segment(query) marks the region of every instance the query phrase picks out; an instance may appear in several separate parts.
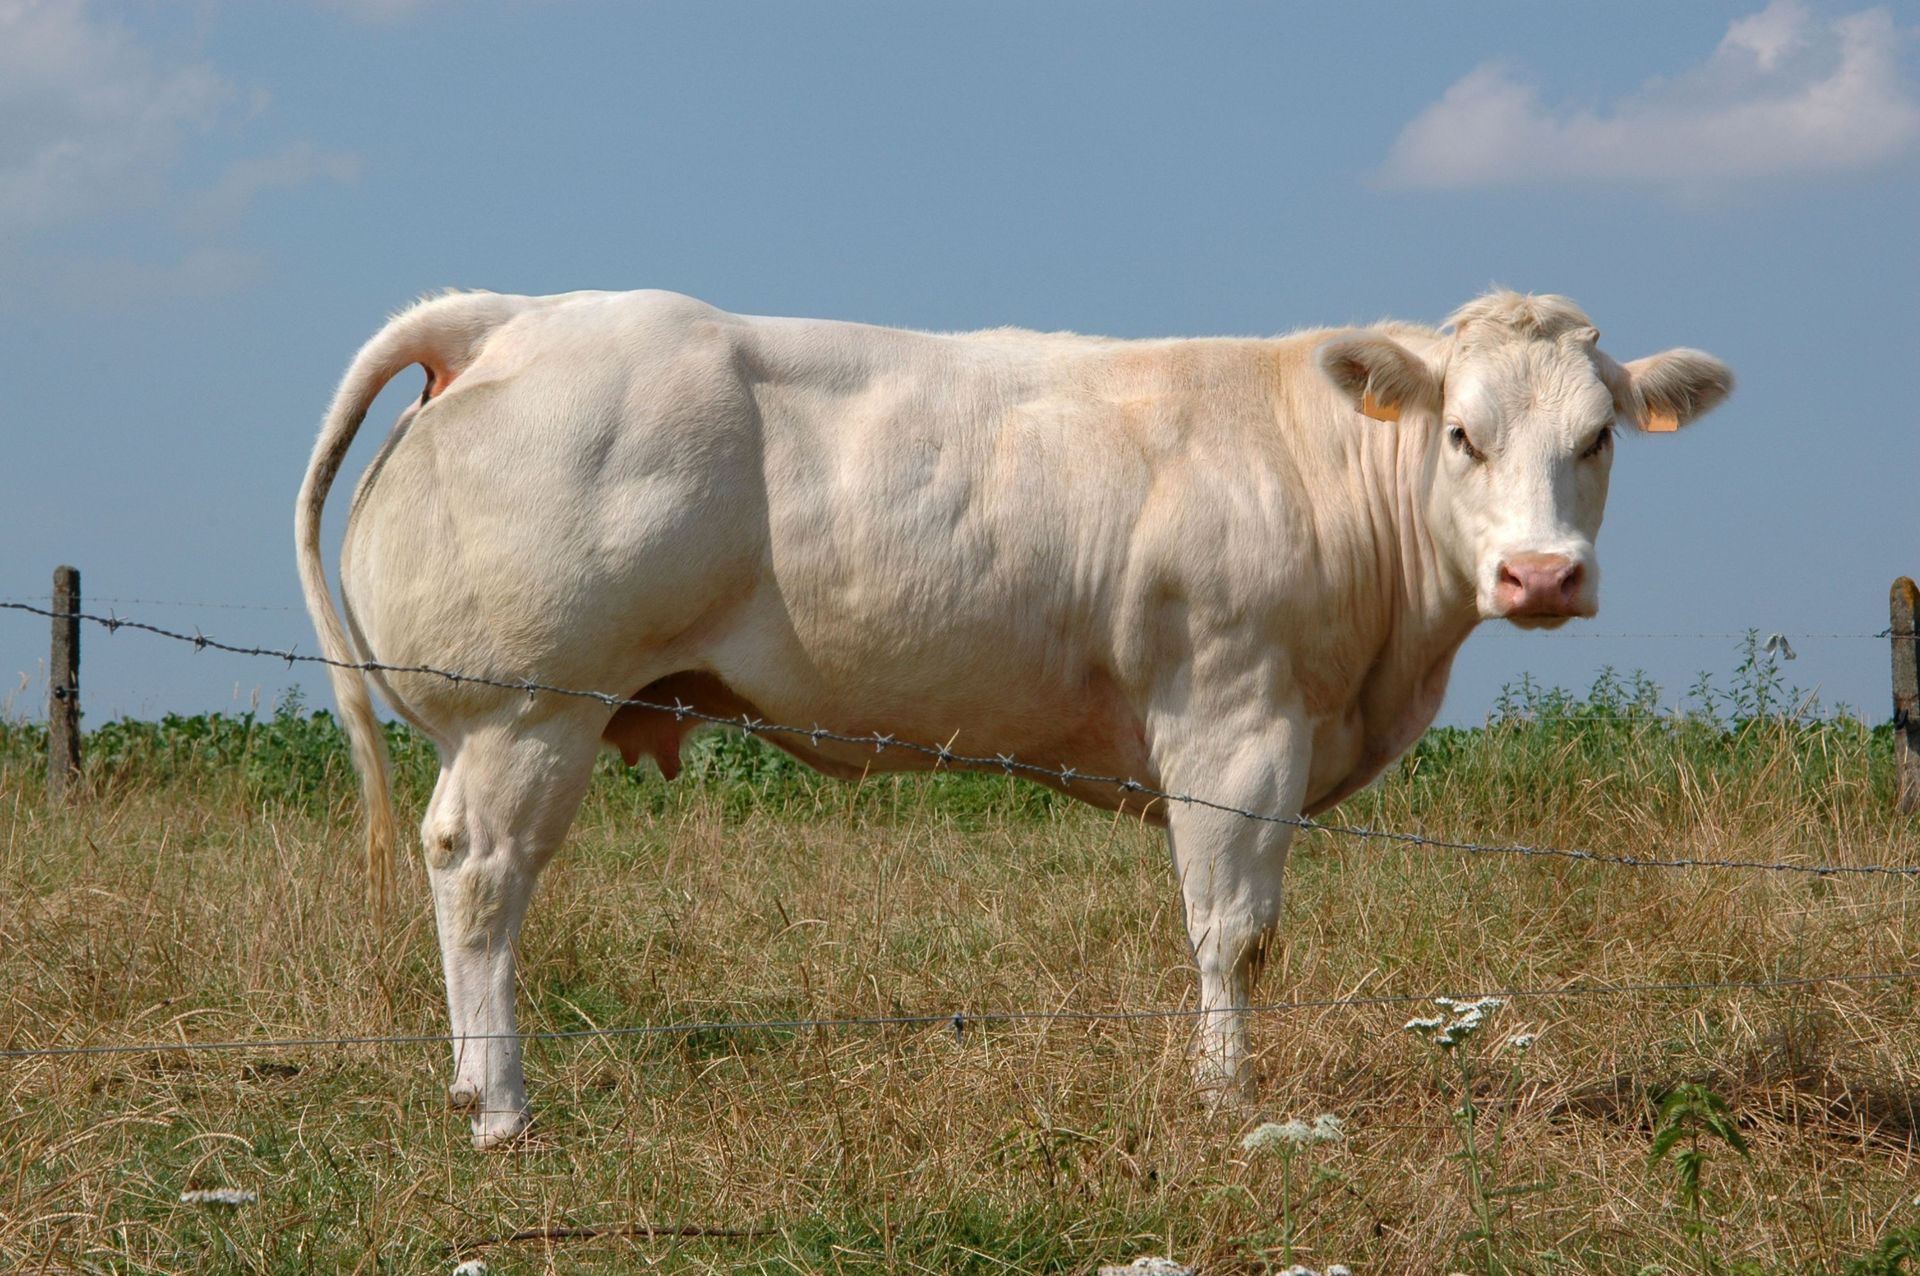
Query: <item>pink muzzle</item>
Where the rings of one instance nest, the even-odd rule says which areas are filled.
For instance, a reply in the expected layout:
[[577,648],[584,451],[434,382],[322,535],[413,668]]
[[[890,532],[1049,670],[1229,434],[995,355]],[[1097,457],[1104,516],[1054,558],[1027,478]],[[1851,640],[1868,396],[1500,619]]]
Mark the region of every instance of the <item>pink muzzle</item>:
[[1585,576],[1584,566],[1562,555],[1523,553],[1514,555],[1500,564],[1495,591],[1495,600],[1502,616],[1509,618],[1542,617],[1567,617],[1588,614],[1582,605],[1581,589]]

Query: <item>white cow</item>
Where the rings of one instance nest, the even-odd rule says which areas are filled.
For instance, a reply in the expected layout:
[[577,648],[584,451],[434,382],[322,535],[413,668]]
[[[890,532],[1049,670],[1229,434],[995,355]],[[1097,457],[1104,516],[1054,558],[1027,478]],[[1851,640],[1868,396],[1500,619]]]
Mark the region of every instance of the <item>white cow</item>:
[[[1119,340],[1012,330],[940,335],[813,320],[736,316],[674,293],[456,294],[421,302],[385,327],[354,359],[325,419],[297,504],[296,531],[305,598],[329,658],[445,668],[928,742],[1119,776],[1267,813],[1319,812],[1359,789],[1416,739],[1438,710],[1455,651],[1482,619],[1549,627],[1596,610],[1595,556],[1617,420],[1659,430],[1692,420],[1731,391],[1727,367],[1686,348],[1623,365],[1599,351],[1591,322],[1567,299],[1498,291],[1467,304],[1441,329],[1395,323],[1261,339]],[[605,744],[675,774],[685,724],[657,713],[408,674],[371,674],[389,704],[436,743],[442,767],[422,825],[455,1038],[451,1099],[469,1112],[476,1147],[509,1141],[529,1121],[515,1019],[514,945],[538,872],[562,841]],[[1231,1090],[1245,1074],[1244,1005],[1278,923],[1290,829],[1191,805],[1143,811],[1167,827],[1201,980],[1198,1069],[1210,1090]],[[430,378],[360,482],[340,559],[344,630],[323,574],[317,530],[330,483],[375,394],[415,362]],[[368,862],[383,894],[395,839],[383,745],[361,675],[332,675],[369,807]],[[775,743],[830,775],[929,765],[925,756],[777,737]],[[1081,784],[1073,796],[1117,807],[1126,795]]]

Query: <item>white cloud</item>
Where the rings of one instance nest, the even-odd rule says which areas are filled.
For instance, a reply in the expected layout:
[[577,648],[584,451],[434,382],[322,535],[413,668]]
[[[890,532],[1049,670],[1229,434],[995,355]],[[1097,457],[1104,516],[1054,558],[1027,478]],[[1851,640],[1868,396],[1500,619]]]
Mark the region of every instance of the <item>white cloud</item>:
[[[354,157],[296,141],[248,158],[222,160],[221,152],[244,140],[266,108],[266,94],[240,88],[203,59],[165,57],[144,45],[130,27],[99,15],[88,0],[0,0],[0,278],[46,282],[49,262],[66,262],[81,293],[97,282],[85,256],[34,242],[38,237],[73,242],[76,233],[145,219],[175,243],[160,249],[161,264],[101,258],[100,270],[125,270],[149,291],[175,284],[185,292],[203,292],[211,286],[239,287],[260,275],[257,255],[205,242],[210,230],[237,222],[266,191],[351,179],[358,171]],[[211,175],[188,182],[188,171]]]
[[215,226],[234,220],[247,212],[261,195],[273,191],[297,189],[317,181],[350,182],[358,178],[361,168],[359,157],[349,152],[324,151],[303,140],[275,152],[232,162],[213,185],[193,196],[185,219],[192,225]]
[[1791,0],[1775,0],[1767,9],[1732,23],[1720,46],[1720,52],[1724,54],[1732,50],[1742,51],[1752,56],[1759,71],[1769,73],[1779,67],[1783,59],[1807,45],[1805,29],[1808,24],[1808,16],[1804,6]]
[[1899,54],[1906,37],[1883,7],[1830,18],[1816,17],[1798,0],[1774,0],[1765,10],[1733,22],[1716,49],[1703,63],[1676,77],[1653,81],[1604,109],[1553,108],[1542,101],[1539,90],[1501,62],[1484,64],[1456,83],[1401,131],[1377,176],[1387,186],[1428,189],[1551,184],[1633,184],[1689,190],[1731,182],[1867,170],[1897,162],[1920,147],[1920,101],[1903,73]]
[[0,0],[0,227],[19,230],[132,198],[151,198],[191,135],[212,126],[234,97],[233,87],[206,65],[161,68],[124,30],[94,21],[81,4],[50,0]]

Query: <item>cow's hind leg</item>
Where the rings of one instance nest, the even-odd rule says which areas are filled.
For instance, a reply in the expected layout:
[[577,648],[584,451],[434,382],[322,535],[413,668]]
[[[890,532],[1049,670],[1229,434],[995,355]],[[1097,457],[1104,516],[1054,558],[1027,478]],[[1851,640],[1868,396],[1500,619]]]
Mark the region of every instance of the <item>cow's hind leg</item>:
[[422,830],[446,979],[454,1065],[449,1099],[469,1115],[474,1146],[483,1149],[499,1146],[521,1133],[530,1122],[515,1011],[515,946],[538,873],[559,846],[589,782],[601,725],[576,713],[552,716],[538,724],[487,724],[459,738],[444,752],[442,769]]

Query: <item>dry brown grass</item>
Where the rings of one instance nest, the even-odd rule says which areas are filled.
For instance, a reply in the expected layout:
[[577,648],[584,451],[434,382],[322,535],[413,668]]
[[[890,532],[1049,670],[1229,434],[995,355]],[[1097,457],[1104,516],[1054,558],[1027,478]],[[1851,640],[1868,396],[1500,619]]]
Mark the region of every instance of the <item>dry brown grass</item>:
[[[0,1061],[0,1267],[9,1270],[447,1271],[451,1246],[531,1227],[621,1221],[759,1229],[753,1238],[609,1238],[487,1248],[493,1271],[1071,1271],[1170,1250],[1214,1272],[1258,1272],[1275,1253],[1279,1164],[1244,1153],[1239,1138],[1256,1118],[1341,1113],[1351,1138],[1315,1158],[1329,1172],[1298,1207],[1304,1262],[1346,1261],[1358,1274],[1443,1272],[1478,1264],[1449,1111],[1459,1098],[1427,1047],[1400,1030],[1407,1006],[1309,1008],[1259,1017],[1260,1101],[1250,1112],[1208,1113],[1187,1088],[1183,1021],[975,1025],[958,1044],[949,1028],[778,1030],[540,1043],[528,1051],[538,1137],[512,1154],[476,1155],[444,1103],[445,1047],[413,1044]],[[954,1010],[1169,1008],[1192,1004],[1193,982],[1159,835],[1079,808],[951,811],[923,784],[888,781],[856,801],[821,797],[760,814],[698,786],[663,801],[648,785],[603,784],[543,887],[525,943],[523,1024],[529,1028]],[[1709,1081],[1732,1101],[1753,1145],[1750,1162],[1720,1154],[1708,1172],[1718,1255],[1770,1273],[1820,1272],[1915,1219],[1920,1032],[1911,982],[1676,993],[1517,1002],[1498,1013],[1493,1043],[1522,1028],[1541,1032],[1510,1112],[1501,1182],[1545,1186],[1503,1199],[1497,1226],[1512,1271],[1692,1271],[1669,1180],[1645,1169],[1653,1098],[1679,1080]],[[410,868],[397,923],[380,933],[367,923],[348,808],[319,814],[246,800],[231,785],[121,784],[72,811],[46,812],[35,775],[17,765],[0,773],[0,1045],[440,1032],[439,977],[424,884]],[[1916,966],[1914,883],[1626,869],[1412,850],[1318,835],[1297,844],[1285,942],[1260,990],[1274,1001],[1599,981],[1705,981]],[[1551,795],[1503,790],[1488,771],[1421,763],[1347,813],[1386,826],[1624,851],[1909,863],[1914,835],[1840,759],[1807,781],[1787,754],[1729,772],[1629,750],[1608,760],[1545,754],[1565,783]],[[184,1187],[255,1188],[259,1203],[231,1210],[179,1204]]]

